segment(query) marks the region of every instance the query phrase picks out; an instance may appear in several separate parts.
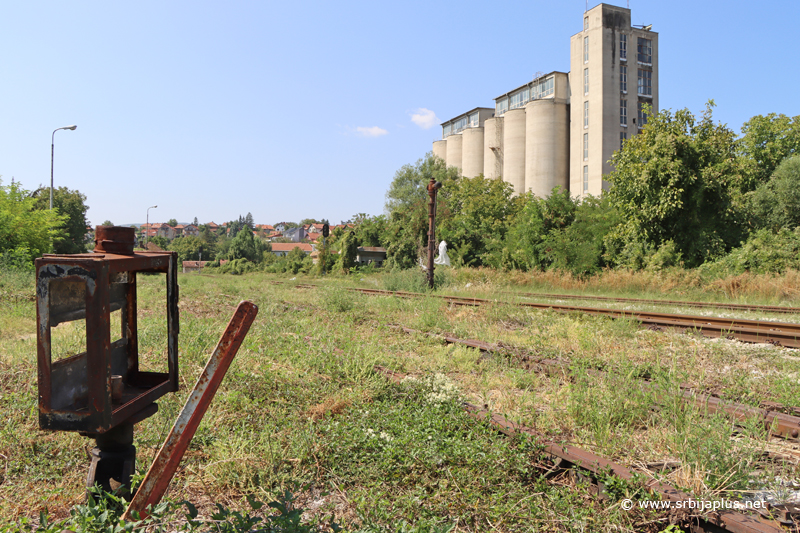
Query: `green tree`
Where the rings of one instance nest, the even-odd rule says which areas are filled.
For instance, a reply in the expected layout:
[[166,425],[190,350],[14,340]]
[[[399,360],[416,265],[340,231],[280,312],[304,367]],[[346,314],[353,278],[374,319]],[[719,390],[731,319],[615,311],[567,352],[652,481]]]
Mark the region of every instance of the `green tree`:
[[[491,262],[489,256],[492,249],[501,248],[511,221],[523,205],[524,199],[513,196],[513,186],[499,179],[486,179],[480,175],[473,178],[462,178],[452,181],[440,190],[438,200],[444,209],[437,208],[437,241],[445,240],[448,244],[448,254],[454,263],[472,266],[480,266]],[[440,212],[449,216],[438,217]]]
[[199,227],[198,217],[194,217],[192,224]]
[[531,193],[521,196],[522,206],[517,215],[510,224],[506,239],[501,250],[495,251],[492,266],[511,269],[532,270],[543,270],[550,266],[553,258],[547,254],[551,245],[544,244],[551,232],[562,230],[572,224],[579,202],[569,195],[569,191],[556,187],[547,198],[537,197]]
[[589,196],[576,204],[570,224],[559,223],[558,227],[552,226],[542,240],[540,248],[544,262],[549,265],[549,268],[568,271],[578,276],[595,273],[607,265],[606,259],[605,236],[620,223],[619,215],[610,202],[607,196],[598,197]]
[[[66,187],[60,187],[53,190],[53,205],[59,214],[66,217],[62,230],[64,234],[63,238],[55,242],[54,252],[60,254],[71,254],[82,253],[86,251],[86,239],[88,223],[85,216],[88,209],[86,203],[86,196],[76,190],[71,190]],[[32,195],[36,200],[36,209],[44,210],[49,209],[49,188],[40,187]]]
[[350,232],[345,232],[338,244],[339,244],[339,252],[337,260],[337,265],[344,273],[348,273],[351,268],[355,266],[355,261],[358,247],[354,233],[355,232],[349,231]]
[[198,237],[192,236],[182,236],[174,239],[168,244],[168,249],[177,252],[179,261],[215,260],[213,246],[207,243]]
[[796,155],[785,160],[778,166],[770,180],[759,185],[757,189],[748,195],[748,207],[753,216],[757,228],[767,228],[777,232],[781,227],[790,229],[800,226],[800,155]]
[[629,139],[621,150],[613,154],[612,163],[616,170],[608,176],[612,186],[608,193],[612,204],[620,213],[624,222],[607,236],[606,244],[615,263],[637,268],[643,267],[647,255],[672,240],[688,266],[692,267],[728,251],[741,240],[743,233],[741,219],[735,205],[733,187],[738,182],[737,167],[734,157],[734,133],[724,125],[712,122],[712,100],[699,121],[685,108],[673,114],[667,110],[651,116],[642,133]]
[[[444,198],[448,189],[458,178],[458,170],[454,167],[447,168],[441,159],[429,153],[423,158],[417,161],[415,165],[404,165],[396,173],[386,197],[387,220],[383,232],[389,267],[408,268],[415,266],[420,255],[427,245],[428,218],[427,203],[428,199],[427,186],[431,178],[442,183],[443,187],[439,192],[439,198]],[[446,200],[437,207],[437,223],[442,224],[450,215]]]
[[425,157],[417,161],[415,165],[408,164],[403,166],[396,172],[389,189],[386,194],[386,211],[390,215],[396,211],[405,211],[409,209],[419,209],[420,202],[424,205],[427,198],[427,186],[431,178],[446,185],[458,179],[459,175],[456,167],[447,168],[443,160],[428,152]]
[[167,250],[169,247],[169,241],[165,237],[158,235],[148,237],[147,241],[148,245],[152,244],[163,250]]
[[54,243],[64,236],[64,232],[60,229],[67,219],[64,215],[59,214],[57,210],[46,210],[36,209],[37,200],[31,196],[27,190],[22,189],[19,183],[13,183],[5,187],[0,180],[0,253],[3,257],[4,264],[8,260],[15,263],[30,263],[36,258],[51,251]]
[[105,226],[114,226],[114,223],[109,220],[106,220],[100,225]]
[[381,215],[372,217],[363,213],[354,216],[355,224],[356,240],[359,246],[375,247],[384,246],[384,235],[386,230],[387,218],[385,215]]
[[765,116],[759,115],[753,117],[742,126],[742,136],[737,143],[737,150],[742,168],[742,182],[741,187],[744,192],[753,190],[763,183],[767,182],[780,163],[790,156],[800,154],[800,116],[791,117],[781,114],[772,113]]
[[232,240],[230,246],[227,252],[227,258],[233,260],[243,258],[255,263],[259,263],[263,258],[264,247],[260,240],[255,238],[252,231],[244,227]]
[[178,221],[174,218],[172,218],[167,221],[167,225],[173,227],[173,228],[178,225]]

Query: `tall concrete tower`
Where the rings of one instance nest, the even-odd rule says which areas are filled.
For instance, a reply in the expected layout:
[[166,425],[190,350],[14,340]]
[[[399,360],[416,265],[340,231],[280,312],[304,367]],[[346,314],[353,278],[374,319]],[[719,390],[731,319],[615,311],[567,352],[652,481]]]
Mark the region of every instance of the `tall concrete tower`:
[[569,75],[571,92],[570,121],[570,190],[572,196],[598,195],[610,185],[602,177],[612,171],[609,161],[624,141],[641,131],[647,118],[641,107],[649,105],[655,113],[658,109],[658,34],[647,27],[641,28],[631,27],[631,10],[602,3],[583,14],[583,30],[571,37],[571,66]]

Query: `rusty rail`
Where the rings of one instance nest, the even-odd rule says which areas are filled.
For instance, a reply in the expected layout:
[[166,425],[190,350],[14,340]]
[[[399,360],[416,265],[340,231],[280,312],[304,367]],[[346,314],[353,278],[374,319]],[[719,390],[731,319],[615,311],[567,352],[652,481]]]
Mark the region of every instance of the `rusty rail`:
[[[466,402],[462,404],[469,416],[478,421],[488,423],[504,434],[510,436],[522,433],[534,436],[545,453],[571,465],[597,475],[602,475],[610,472],[621,479],[634,480],[634,471],[591,452],[571,445],[552,442],[531,428],[511,421],[502,416]],[[754,518],[741,513],[729,510],[711,511],[702,517],[692,517],[692,531],[702,531],[713,532],[723,530],[735,533],[777,533],[785,531],[777,521]],[[684,502],[685,507],[689,508],[688,502],[694,502],[694,509],[702,509],[698,501],[690,495],[679,490],[672,486],[651,478],[645,487],[652,492],[671,502]],[[400,382],[406,375],[378,365],[375,370],[394,382]]]
[[[766,428],[774,435],[790,439],[798,439],[800,435],[800,417],[784,413],[779,411],[791,409],[777,403],[768,401],[769,409],[759,408],[743,404],[727,402],[714,395],[702,394],[695,392],[689,387],[681,386],[681,393],[684,400],[710,413],[721,413],[727,415],[737,422],[744,422],[753,418],[761,418]],[[452,344],[459,344],[478,349],[487,353],[503,353],[503,349],[496,345],[472,339],[462,339],[447,335],[440,336],[429,334],[441,338],[446,342]],[[550,359],[543,359],[535,362],[533,370],[552,376],[559,376],[572,373],[564,362]],[[411,334],[425,334],[422,332],[404,327],[399,327],[405,332]],[[653,383],[647,380],[642,380],[642,385],[646,387],[654,387]],[[602,371],[596,370],[593,373],[602,374]]]
[[800,314],[800,308],[779,306],[748,304],[701,302],[674,300],[651,300],[635,298],[617,297],[609,297],[593,295],[576,295],[541,293],[534,293],[503,291],[503,294],[513,295],[519,297],[566,300],[583,300],[628,303],[634,303],[642,305],[673,305],[689,307],[723,309],[745,311],[755,311],[788,314]]
[[258,312],[257,306],[250,301],[242,301],[237,308],[227,327],[170,432],[123,517],[127,521],[145,518],[149,507],[158,503],[166,491],[195,433],[219,386]]
[[[645,326],[660,327],[681,330],[695,330],[709,337],[730,337],[745,342],[762,343],[767,342],[791,348],[800,348],[800,324],[742,319],[709,317],[690,315],[632,311],[552,304],[502,302],[510,305],[562,312],[577,312],[616,319],[629,319],[636,320]],[[399,291],[387,291],[376,289],[355,288],[351,290],[373,295],[389,295],[407,298],[425,296],[442,299],[453,305],[463,305],[476,306],[499,303],[495,300],[438,295],[425,295],[418,293]]]

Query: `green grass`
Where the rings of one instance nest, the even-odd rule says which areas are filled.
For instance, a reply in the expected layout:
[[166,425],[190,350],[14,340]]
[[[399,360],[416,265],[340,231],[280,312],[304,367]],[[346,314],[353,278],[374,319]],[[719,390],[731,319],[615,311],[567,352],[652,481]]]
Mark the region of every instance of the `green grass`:
[[[541,477],[551,465],[535,440],[506,437],[466,416],[458,404],[462,398],[535,428],[550,439],[590,449],[629,466],[661,461],[679,461],[679,469],[661,474],[666,481],[703,494],[731,497],[776,475],[797,476],[793,468],[765,462],[760,457],[768,438],[755,422],[735,429],[726,418],[712,417],[677,400],[680,384],[711,388],[729,399],[755,404],[763,398],[799,406],[800,359],[793,351],[642,330],[633,322],[524,309],[503,301],[480,308],[452,306],[437,298],[371,297],[345,290],[352,286],[409,286],[413,274],[368,274],[339,278],[303,278],[283,284],[289,278],[256,273],[238,276],[181,274],[180,392],[159,399],[159,413],[136,426],[139,471],[146,470],[239,301],[249,298],[259,306],[259,314],[198,431],[170,488],[169,501],[190,500],[207,519],[220,503],[233,512],[250,512],[260,516],[276,508],[251,509],[246,496],[272,502],[277,491],[297,489],[295,505],[306,510],[303,521],[335,519],[347,531],[659,531],[667,528],[666,515],[623,512],[615,502],[596,497],[579,477],[564,474],[548,480]],[[34,520],[46,508],[52,520],[66,519],[82,500],[89,440],[71,433],[41,431],[37,428],[35,311],[30,277],[0,276],[6,295],[0,306],[0,470],[0,523],[10,524],[25,516]],[[146,364],[157,368],[166,359],[163,276],[139,276],[140,354]],[[445,333],[523,348],[530,357],[560,359],[571,367],[571,375],[550,377],[530,372],[517,352],[488,356],[468,347],[448,345],[427,335],[409,335],[391,326],[400,324],[426,332]],[[439,293],[490,294],[514,279],[482,270],[447,270]],[[373,370],[376,363],[408,374],[413,378],[395,385]],[[658,383],[658,397],[638,385],[643,375]],[[294,284],[312,281],[318,288],[299,288]],[[183,517],[174,508],[168,522]],[[602,378],[590,370],[604,369]]]

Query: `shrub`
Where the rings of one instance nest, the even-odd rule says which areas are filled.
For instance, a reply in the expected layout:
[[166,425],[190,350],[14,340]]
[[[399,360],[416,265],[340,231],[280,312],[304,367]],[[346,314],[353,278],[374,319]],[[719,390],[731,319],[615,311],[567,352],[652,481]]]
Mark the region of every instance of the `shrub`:
[[800,227],[793,230],[782,228],[777,232],[766,229],[759,230],[750,236],[747,241],[724,257],[712,263],[706,263],[699,268],[701,274],[716,277],[747,272],[758,273],[782,273],[790,269],[800,270]]

